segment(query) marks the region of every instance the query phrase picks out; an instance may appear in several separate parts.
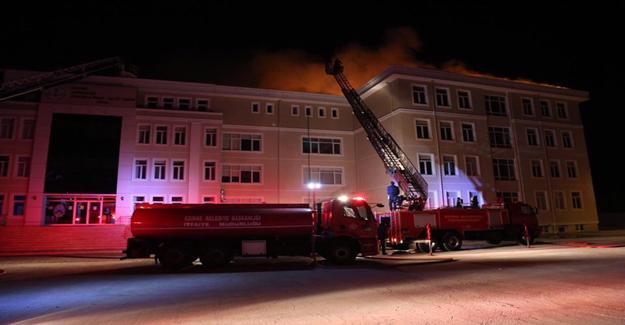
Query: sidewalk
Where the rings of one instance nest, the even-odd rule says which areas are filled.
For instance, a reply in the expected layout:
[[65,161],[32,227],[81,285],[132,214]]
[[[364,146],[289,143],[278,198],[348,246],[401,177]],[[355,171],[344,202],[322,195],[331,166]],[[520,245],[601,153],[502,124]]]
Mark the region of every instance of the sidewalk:
[[552,234],[545,234],[537,239],[537,243],[544,243],[558,245],[586,247],[621,247],[625,246],[625,229],[621,229],[617,230],[603,230],[594,232],[580,233]]

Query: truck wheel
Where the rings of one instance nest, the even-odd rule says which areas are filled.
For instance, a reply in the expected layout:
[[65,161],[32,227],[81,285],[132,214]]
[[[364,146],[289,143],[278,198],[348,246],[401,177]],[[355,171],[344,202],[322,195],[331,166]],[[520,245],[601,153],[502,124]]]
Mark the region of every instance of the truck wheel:
[[344,242],[336,242],[331,248],[328,256],[330,261],[336,264],[345,264],[352,263],[355,259],[357,255],[353,247],[350,243]]
[[225,249],[221,248],[211,248],[213,249],[208,249],[200,255],[200,260],[203,265],[208,267],[221,266],[225,265],[231,260],[230,256]]
[[167,268],[174,269],[178,269],[192,264],[193,260],[188,251],[181,247],[171,246],[166,246],[160,247],[158,254],[158,259],[163,266]]
[[462,245],[462,240],[458,234],[452,232],[448,232],[443,235],[441,242],[442,242],[442,246],[445,251],[455,251],[460,249]]

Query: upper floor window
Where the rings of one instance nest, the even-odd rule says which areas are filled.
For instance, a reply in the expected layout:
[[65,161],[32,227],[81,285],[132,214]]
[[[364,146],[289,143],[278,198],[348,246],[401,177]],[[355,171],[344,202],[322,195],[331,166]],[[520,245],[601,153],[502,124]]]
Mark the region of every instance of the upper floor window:
[[254,113],[260,113],[260,103],[254,102],[252,103],[251,104],[251,112]]
[[28,140],[28,139],[32,139],[34,138],[35,124],[35,120],[33,119],[23,119],[22,122],[21,139]]
[[501,198],[503,202],[508,204],[512,203],[517,202],[519,201],[519,197],[518,192],[496,192],[496,196],[499,198]]
[[551,111],[551,109],[549,101],[543,100],[541,100],[540,103],[541,115],[546,117],[550,117],[552,116]]
[[191,106],[191,99],[187,98],[179,98],[178,103],[178,108],[181,110],[189,110]]
[[25,211],[26,195],[14,195],[13,198],[13,208],[12,215],[15,216],[23,216]]
[[134,167],[134,179],[145,180],[147,177],[147,160],[143,159],[137,159],[139,160],[135,160]]
[[260,152],[262,149],[262,136],[258,134],[245,134],[227,133],[223,133],[223,150],[236,151],[247,151]]
[[325,118],[326,116],[326,111],[325,107],[318,107],[318,117],[321,118]]
[[550,174],[552,178],[559,178],[561,173],[560,172],[560,165],[559,161],[550,161],[549,165],[550,167]]
[[474,125],[470,123],[462,123],[461,125],[462,129],[463,141],[466,142],[475,142],[475,136]]
[[300,107],[297,105],[292,105],[291,108],[291,116],[299,116],[300,114],[300,110],[299,112]]
[[312,167],[310,168],[306,167],[303,172],[304,174],[304,184],[307,184],[311,182],[317,182],[324,185],[343,185],[343,171],[341,168],[333,167]]
[[549,147],[555,147],[556,145],[555,135],[555,131],[551,130],[546,130],[544,131],[545,135],[545,145]]
[[564,192],[559,191],[555,191],[557,192],[554,192],[554,198],[555,208],[559,210],[563,210],[566,208],[565,203],[565,199]]
[[579,192],[571,192],[571,196],[572,208],[575,209],[582,209],[582,204],[581,193]]
[[427,105],[427,101],[426,88],[425,86],[416,85],[412,85],[412,90],[413,104],[423,105]]
[[185,161],[181,160],[173,160],[172,163],[172,176],[171,176],[173,180],[184,180],[185,178]]
[[336,119],[340,118],[339,117],[339,109],[335,107],[332,107],[331,110],[331,118]]
[[186,127],[184,126],[176,126],[178,127],[174,127],[174,145],[186,145]]
[[322,154],[339,155],[342,153],[341,148],[341,139],[331,138],[312,138],[304,137],[302,140],[302,152],[305,153]]
[[208,111],[210,107],[210,101],[207,99],[197,99],[196,102],[196,107],[198,111]]
[[0,177],[7,177],[8,175],[10,159],[11,158],[7,155],[0,155]]
[[563,119],[568,119],[568,111],[565,103],[563,102],[556,102],[556,109],[558,118]]
[[567,174],[569,178],[576,178],[578,177],[577,166],[576,162],[574,161],[567,161],[566,164]]
[[428,154],[418,154],[418,158],[419,172],[422,175],[433,175],[433,160],[432,155]]
[[564,148],[572,148],[573,146],[573,141],[571,133],[567,131],[563,131],[561,135],[562,135],[562,144]]
[[441,140],[453,141],[454,140],[453,131],[453,126],[451,122],[440,121],[440,128]]
[[212,161],[205,161],[204,164],[204,180],[209,181],[213,181],[217,178],[215,176],[216,168],[216,162]]
[[216,146],[217,138],[217,130],[213,128],[206,128],[204,132],[204,145],[208,147],[214,147]]
[[489,127],[489,135],[490,143],[491,147],[504,148],[512,148],[510,130],[511,129],[503,127]]
[[26,157],[22,156],[18,158],[17,167],[17,171],[16,176],[19,177],[29,177],[30,167],[30,157]]
[[472,105],[470,93],[469,91],[462,90],[458,90],[457,95],[458,93],[458,105],[460,109],[472,109]]
[[506,101],[505,97],[501,96],[485,95],[485,106],[487,114],[491,115],[502,116],[507,116],[506,105]]
[[313,116],[312,111],[312,107],[310,106],[305,106],[305,116],[307,117],[311,117]]
[[156,126],[155,137],[155,144],[167,145],[168,130],[168,126],[164,126],[160,125],[162,126]]
[[532,176],[536,178],[542,178],[543,176],[543,174],[542,161],[538,160],[532,160],[531,162],[531,166]]
[[528,145],[531,146],[537,146],[539,145],[538,138],[538,133],[537,129],[530,128],[526,129],[526,130]]
[[435,89],[436,95],[436,105],[439,107],[450,107],[449,94],[449,90],[445,88],[437,88]]
[[222,165],[222,183],[237,183],[248,184],[261,183],[262,170],[262,166],[236,165]]
[[443,171],[445,176],[455,176],[456,174],[456,165],[455,156],[451,156],[445,155],[443,157]]
[[546,192],[542,191],[538,191],[540,192],[535,192],[536,203],[536,207],[541,210],[546,210],[548,209],[547,202],[547,197]]
[[528,98],[522,98],[522,104],[523,114],[527,116],[533,116],[534,114],[533,104],[532,99]]
[[175,105],[175,99],[171,97],[164,97],[163,96],[162,101],[163,108],[168,109],[173,109]]
[[151,135],[151,125],[139,125],[138,128],[138,136],[137,143],[142,144],[148,144],[150,143]]
[[274,105],[271,103],[267,103],[265,107],[266,108],[265,113],[270,115],[274,113]]
[[153,165],[153,179],[156,180],[165,180],[166,178],[166,168],[167,164],[166,160],[154,160]]
[[476,156],[465,156],[466,174],[468,176],[480,176],[478,157]]
[[418,139],[430,139],[429,128],[429,122],[425,120],[416,120],[416,134]]
[[148,108],[158,108],[159,106],[159,98],[154,96],[148,96],[146,97],[145,106]]
[[515,180],[515,174],[514,161],[510,159],[493,159],[493,164],[494,176],[496,180]]
[[0,121],[0,139],[13,139],[14,132],[15,126],[15,118],[1,118]]

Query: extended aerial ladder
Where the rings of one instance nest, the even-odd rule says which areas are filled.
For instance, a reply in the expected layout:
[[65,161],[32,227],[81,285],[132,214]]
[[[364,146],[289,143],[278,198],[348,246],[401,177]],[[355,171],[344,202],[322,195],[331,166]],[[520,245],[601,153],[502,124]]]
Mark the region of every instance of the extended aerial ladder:
[[352,107],[354,114],[360,123],[374,149],[383,162],[388,174],[394,179],[405,194],[411,210],[422,210],[428,197],[428,185],[391,135],[386,131],[373,112],[369,109],[355,89],[351,86],[343,72],[343,65],[339,59],[335,59],[326,65],[326,73],[334,76],[344,95]]
[[98,72],[115,67],[119,69],[123,69],[123,63],[120,57],[112,57],[104,59],[98,60],[53,71],[36,75],[29,77],[6,82],[0,86],[0,102],[16,97],[48,88],[65,83],[81,79]]

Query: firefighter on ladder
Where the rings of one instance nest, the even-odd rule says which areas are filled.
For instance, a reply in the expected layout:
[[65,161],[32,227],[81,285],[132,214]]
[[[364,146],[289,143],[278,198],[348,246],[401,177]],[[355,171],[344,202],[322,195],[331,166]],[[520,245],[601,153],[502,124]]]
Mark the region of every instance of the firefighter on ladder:
[[399,187],[395,185],[395,184],[392,180],[387,188],[387,192],[389,204],[389,208],[391,212],[397,210],[398,206],[398,198],[400,191],[399,192]]

